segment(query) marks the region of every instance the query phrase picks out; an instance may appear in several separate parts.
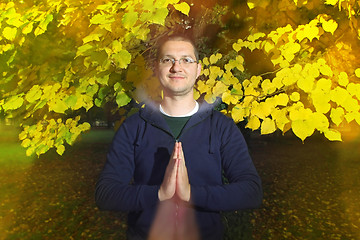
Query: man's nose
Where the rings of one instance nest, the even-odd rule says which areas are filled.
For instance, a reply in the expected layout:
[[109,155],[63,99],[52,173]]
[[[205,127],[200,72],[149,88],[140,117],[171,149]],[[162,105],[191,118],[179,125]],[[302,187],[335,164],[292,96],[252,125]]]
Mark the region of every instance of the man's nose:
[[175,60],[170,70],[174,72],[177,72],[182,70],[182,67],[179,60]]

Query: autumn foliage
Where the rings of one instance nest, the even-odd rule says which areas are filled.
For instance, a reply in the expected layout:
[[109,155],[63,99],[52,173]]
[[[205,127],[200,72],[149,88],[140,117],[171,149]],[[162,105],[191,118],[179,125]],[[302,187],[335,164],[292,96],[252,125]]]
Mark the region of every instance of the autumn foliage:
[[152,46],[160,36],[170,33],[174,28],[192,30],[200,41],[203,71],[194,93],[196,97],[211,102],[221,99],[224,113],[230,116],[237,122],[246,121],[246,127],[255,130],[260,129],[262,134],[269,134],[279,130],[283,132],[291,130],[303,141],[317,130],[330,140],[341,140],[341,127],[351,123],[360,124],[360,62],[357,58],[359,51],[360,28],[358,24],[359,2],[351,0],[330,0],[322,1],[282,0],[270,1],[264,0],[232,1],[184,1],[174,0],[82,1],[58,0],[36,1],[25,0],[18,2],[6,1],[0,4],[0,86],[0,108],[3,118],[17,120],[22,129],[19,137],[27,151],[27,155],[42,154],[54,147],[61,156],[67,144],[71,145],[81,133],[90,129],[90,123],[86,122],[82,113],[97,108],[102,108],[109,102],[116,103],[112,112],[117,113],[131,102],[142,102],[147,98],[158,99],[162,96],[147,59],[151,58]]

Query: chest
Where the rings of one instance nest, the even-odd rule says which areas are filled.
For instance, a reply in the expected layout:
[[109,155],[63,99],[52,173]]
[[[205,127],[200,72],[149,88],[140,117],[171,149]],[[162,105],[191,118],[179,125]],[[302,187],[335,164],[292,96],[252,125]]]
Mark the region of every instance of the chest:
[[[210,124],[208,120],[190,127],[185,126],[182,131],[178,140],[182,143],[186,165],[187,167],[190,183],[195,185],[212,184],[217,184],[221,183],[221,175],[222,171],[221,162],[220,150],[216,148],[210,152],[211,141],[214,141],[215,136],[211,133]],[[135,181],[142,183],[153,184],[153,185],[161,183],[172,152],[176,139],[169,131],[150,125],[145,128],[138,145],[136,145],[134,150],[135,170]]]

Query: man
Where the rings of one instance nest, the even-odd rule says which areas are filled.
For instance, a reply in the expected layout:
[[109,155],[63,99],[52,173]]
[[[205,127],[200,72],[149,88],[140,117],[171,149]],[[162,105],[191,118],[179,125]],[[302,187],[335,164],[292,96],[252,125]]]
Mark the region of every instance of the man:
[[[162,86],[163,98],[159,105],[148,104],[137,113],[126,119],[115,135],[107,160],[96,187],[96,202],[100,209],[118,211],[128,211],[128,239],[156,239],[158,226],[153,222],[160,222],[163,230],[173,232],[174,237],[179,228],[190,222],[192,210],[196,227],[183,229],[194,229],[193,238],[222,240],[223,229],[220,212],[258,207],[262,200],[261,182],[250,157],[242,134],[231,119],[212,109],[209,104],[195,102],[193,95],[193,87],[201,71],[201,66],[198,62],[198,54],[194,44],[189,38],[182,36],[171,36],[161,41],[157,53],[156,74]],[[228,179],[228,184],[223,184],[223,175]],[[184,213],[189,213],[190,217],[183,217]],[[181,233],[177,233],[178,240]]]

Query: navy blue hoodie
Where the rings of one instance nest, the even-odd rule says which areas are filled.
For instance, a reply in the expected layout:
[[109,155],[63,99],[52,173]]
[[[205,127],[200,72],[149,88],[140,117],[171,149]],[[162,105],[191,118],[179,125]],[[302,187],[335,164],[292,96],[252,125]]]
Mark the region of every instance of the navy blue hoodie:
[[[179,139],[175,139],[165,120],[156,107],[149,106],[141,108],[139,112],[126,119],[115,135],[107,157],[107,161],[97,183],[95,197],[97,205],[101,210],[122,211],[128,212],[128,226],[131,231],[146,236],[153,220],[159,200],[158,192],[176,140],[182,142],[183,151],[191,187],[191,202],[195,208],[195,212],[198,226],[203,239],[221,239],[223,232],[220,211],[228,211],[260,207],[262,199],[262,192],[261,181],[250,157],[245,140],[233,120],[216,111],[209,104],[201,104],[199,111],[190,118],[181,133]],[[227,185],[223,183],[223,174],[228,181]]]

